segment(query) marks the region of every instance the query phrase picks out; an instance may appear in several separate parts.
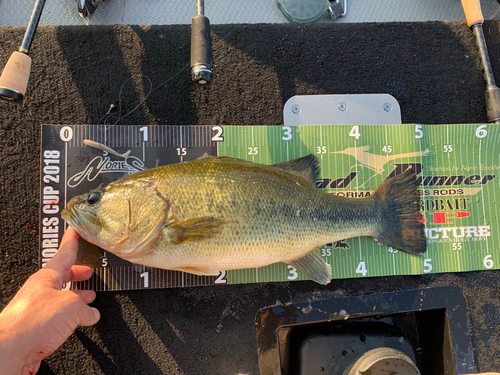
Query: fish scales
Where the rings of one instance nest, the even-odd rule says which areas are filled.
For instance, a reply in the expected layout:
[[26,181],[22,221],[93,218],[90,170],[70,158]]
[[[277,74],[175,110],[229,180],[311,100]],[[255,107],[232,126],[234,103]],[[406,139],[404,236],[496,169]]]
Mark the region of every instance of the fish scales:
[[165,187],[165,194],[170,199],[179,221],[199,217],[221,217],[226,219],[221,233],[201,242],[187,242],[176,245],[171,243],[167,235],[161,235],[158,244],[141,260],[149,265],[160,265],[166,268],[189,267],[202,267],[210,264],[221,270],[262,266],[281,261],[290,261],[326,243],[361,234],[372,233],[377,223],[377,212],[372,201],[364,199],[348,200],[306,186],[305,182],[291,179],[287,173],[275,168],[255,169],[252,165],[230,160],[224,163],[203,162],[198,164],[199,170],[191,165],[159,169],[154,179],[170,181]]

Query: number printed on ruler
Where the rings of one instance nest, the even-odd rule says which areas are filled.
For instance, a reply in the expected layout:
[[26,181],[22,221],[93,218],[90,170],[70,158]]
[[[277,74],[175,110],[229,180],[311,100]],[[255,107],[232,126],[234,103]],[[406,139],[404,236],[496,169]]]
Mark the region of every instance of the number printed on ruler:
[[[42,127],[40,264],[45,265],[56,253],[65,228],[60,212],[72,197],[136,172],[161,165],[196,159],[207,155],[236,157],[265,164],[275,164],[310,154],[316,155],[321,162],[321,173],[316,186],[331,194],[352,198],[369,197],[384,179],[403,173],[410,168],[416,173],[419,184],[420,209],[429,248],[423,257],[415,257],[364,237],[348,239],[328,244],[319,248],[321,257],[330,264],[335,278],[368,277],[498,269],[500,253],[499,201],[497,185],[500,162],[494,155],[500,155],[500,129],[498,125],[426,125],[404,124],[396,125],[247,126],[146,126],[96,125],[66,126],[46,125]],[[82,242],[78,260],[91,267],[96,275],[89,281],[68,283],[66,287],[72,289],[118,290],[279,281],[306,280],[294,267],[280,263],[257,269],[224,271],[218,276],[204,277],[148,267],[137,267],[93,245]]]

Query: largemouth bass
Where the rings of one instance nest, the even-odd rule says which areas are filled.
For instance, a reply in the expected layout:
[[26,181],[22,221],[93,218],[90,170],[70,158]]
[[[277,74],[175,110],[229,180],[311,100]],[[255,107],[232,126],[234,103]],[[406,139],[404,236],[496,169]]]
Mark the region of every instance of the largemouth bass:
[[209,157],[198,160],[162,166],[136,173],[111,183],[107,186],[73,198],[62,212],[62,216],[84,239],[133,263],[203,275],[217,275],[223,270],[260,267],[279,262],[288,263],[317,283],[326,284],[332,280],[331,267],[321,259],[318,247],[331,242],[358,236],[371,236],[392,247],[416,255],[426,251],[426,238],[418,209],[417,182],[413,173],[408,171],[401,175],[384,181],[371,196],[364,198],[350,198],[340,197],[317,189],[315,183],[319,175],[319,162],[313,154],[302,158],[271,166],[225,157]]

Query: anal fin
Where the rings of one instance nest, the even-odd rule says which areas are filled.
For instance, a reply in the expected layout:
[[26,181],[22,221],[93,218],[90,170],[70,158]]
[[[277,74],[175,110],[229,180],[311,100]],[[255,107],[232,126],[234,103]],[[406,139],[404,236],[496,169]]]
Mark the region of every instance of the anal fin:
[[306,276],[312,280],[320,284],[325,285],[331,281],[332,277],[332,272],[330,264],[325,263],[320,254],[320,250],[315,250],[298,259],[288,263]]

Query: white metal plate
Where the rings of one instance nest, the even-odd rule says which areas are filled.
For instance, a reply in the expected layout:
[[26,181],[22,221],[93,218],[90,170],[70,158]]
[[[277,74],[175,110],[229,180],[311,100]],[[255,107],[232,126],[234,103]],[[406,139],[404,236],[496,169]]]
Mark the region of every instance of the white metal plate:
[[318,95],[296,96],[291,98],[286,102],[283,110],[284,124],[289,126],[308,125],[339,124],[359,124],[372,125],[401,124],[401,112],[399,104],[395,98],[388,94],[345,94],[343,95]]
[[[39,25],[111,25],[115,24],[156,25],[190,24],[196,12],[196,0],[106,0],[99,5],[93,16],[89,20],[78,17],[76,0],[51,0],[46,2]],[[416,1],[404,0],[347,0],[347,15],[332,21],[326,12],[317,22],[347,23],[370,22],[403,22],[464,20],[465,16],[459,0],[420,0]],[[275,0],[205,0],[205,11],[212,24],[290,23],[279,9]],[[0,0],[0,26],[27,26],[35,0]],[[500,7],[496,0],[481,0],[484,19],[500,19],[499,11]]]

